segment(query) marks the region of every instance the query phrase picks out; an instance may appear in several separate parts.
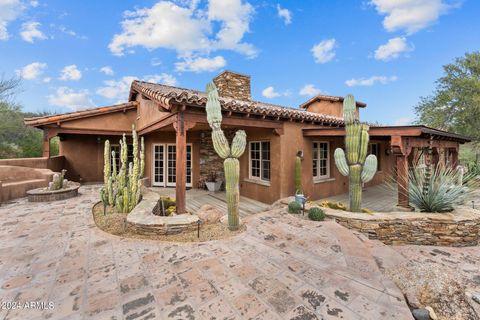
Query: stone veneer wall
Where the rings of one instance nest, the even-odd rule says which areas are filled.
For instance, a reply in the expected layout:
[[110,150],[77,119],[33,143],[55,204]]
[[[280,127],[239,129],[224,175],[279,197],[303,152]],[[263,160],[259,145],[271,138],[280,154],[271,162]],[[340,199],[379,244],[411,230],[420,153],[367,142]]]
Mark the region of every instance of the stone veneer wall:
[[[214,171],[217,175],[217,178],[225,181],[224,172],[223,161],[214,150],[213,143],[211,137],[211,131],[204,131],[201,133],[204,137],[200,140],[200,151],[199,149],[200,157],[200,162],[199,183],[198,188],[205,188],[205,183],[208,177],[210,172]],[[232,130],[224,130],[226,136],[230,144],[236,132]]]
[[379,240],[388,245],[401,245],[405,244],[424,245],[451,246],[474,246],[480,244],[480,214],[464,213],[446,214],[406,213],[388,213],[366,217],[362,217],[358,214],[333,212],[327,209],[327,215],[335,219],[338,223],[348,228],[357,230],[367,235],[371,239]]
[[236,99],[249,101],[251,100],[251,96],[250,77],[245,75],[240,74],[228,71],[225,71],[213,79],[214,84],[215,84],[218,90],[220,97],[227,97]]

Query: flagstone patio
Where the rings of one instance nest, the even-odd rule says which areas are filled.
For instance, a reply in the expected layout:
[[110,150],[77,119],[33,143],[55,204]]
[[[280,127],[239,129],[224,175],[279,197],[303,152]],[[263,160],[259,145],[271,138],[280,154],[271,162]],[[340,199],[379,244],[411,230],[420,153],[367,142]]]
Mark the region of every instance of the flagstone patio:
[[[40,204],[27,202],[26,198],[0,207],[1,224],[0,229],[0,301],[5,302],[16,302],[23,306],[26,301],[45,302],[44,311],[37,308],[1,308],[0,319],[270,319],[413,319],[402,295],[392,282],[384,277],[379,269],[380,261],[387,261],[394,264],[398,256],[392,249],[348,230],[331,221],[319,223],[301,220],[276,210],[248,215],[245,219],[247,231],[231,239],[193,244],[182,244],[118,238],[96,229],[91,214],[91,208],[98,199],[98,186],[81,186],[79,197],[67,200]],[[49,301],[53,303],[53,309],[48,308]]]

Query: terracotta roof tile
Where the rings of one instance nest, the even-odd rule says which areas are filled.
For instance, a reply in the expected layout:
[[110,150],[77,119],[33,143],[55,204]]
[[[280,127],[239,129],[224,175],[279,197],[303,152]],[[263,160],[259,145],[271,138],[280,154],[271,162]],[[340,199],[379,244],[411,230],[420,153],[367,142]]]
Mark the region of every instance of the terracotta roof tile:
[[47,124],[82,118],[95,115],[111,113],[116,111],[136,108],[138,103],[135,101],[121,104],[81,110],[62,114],[39,117],[25,118],[24,123],[31,126],[39,126]]
[[[328,115],[310,112],[303,110],[276,105],[254,101],[245,101],[224,97],[220,97],[220,101],[223,109],[228,111],[249,113],[274,117],[278,117],[283,119],[302,120],[337,125],[344,125],[343,118],[336,117]],[[131,90],[138,92],[159,103],[168,109],[174,103],[187,103],[201,106],[205,106],[207,101],[207,96],[205,92],[189,89],[169,86],[141,81],[133,81]]]

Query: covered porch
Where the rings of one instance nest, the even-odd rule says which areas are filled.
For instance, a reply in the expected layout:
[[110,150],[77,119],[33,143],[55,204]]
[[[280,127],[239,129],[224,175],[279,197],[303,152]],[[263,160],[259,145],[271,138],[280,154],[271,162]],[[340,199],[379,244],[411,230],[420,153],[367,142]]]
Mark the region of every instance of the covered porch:
[[[227,213],[226,192],[211,192],[200,189],[190,189],[186,191],[186,210],[193,213],[197,212],[203,205],[210,205],[218,209],[226,215]],[[269,210],[270,205],[251,199],[247,197],[241,196],[239,209],[241,218],[251,215]],[[152,187],[151,190],[157,193],[161,196],[176,197],[176,190],[173,188],[162,188]]]
[[[393,126],[383,127],[379,126],[370,128],[369,133],[372,140],[383,140],[388,142],[388,149],[384,151],[393,156],[390,176],[396,181],[397,187],[397,201],[396,205],[403,208],[410,209],[409,198],[409,181],[408,176],[409,168],[421,162],[426,165],[447,165],[455,168],[459,165],[458,160],[459,145],[470,141],[467,137],[423,126]],[[303,128],[303,137],[345,137],[345,127],[338,128]],[[384,211],[390,209],[390,204],[381,201],[377,204],[374,202],[381,199],[376,199],[370,204]],[[378,190],[380,196],[386,192]],[[375,196],[375,192],[372,192],[372,196]],[[376,189],[381,188],[381,186],[374,188]]]

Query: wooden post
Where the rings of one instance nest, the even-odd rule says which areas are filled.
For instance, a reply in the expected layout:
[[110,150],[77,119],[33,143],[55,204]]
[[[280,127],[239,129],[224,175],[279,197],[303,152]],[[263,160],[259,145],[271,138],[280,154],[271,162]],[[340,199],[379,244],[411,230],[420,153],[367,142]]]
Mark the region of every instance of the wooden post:
[[186,132],[184,114],[182,111],[177,114],[177,118],[174,127],[176,131],[176,213],[181,214],[186,213]]
[[410,208],[409,201],[409,190],[408,167],[408,155],[397,155],[396,159],[397,169],[397,175],[398,197],[398,206],[404,208]]
[[459,165],[458,154],[458,148],[454,148],[456,149],[451,149],[451,164],[453,169],[454,169]]
[[43,139],[42,152],[42,156],[45,157],[49,158],[50,156],[50,137],[49,132],[47,128],[44,128],[43,131]]

